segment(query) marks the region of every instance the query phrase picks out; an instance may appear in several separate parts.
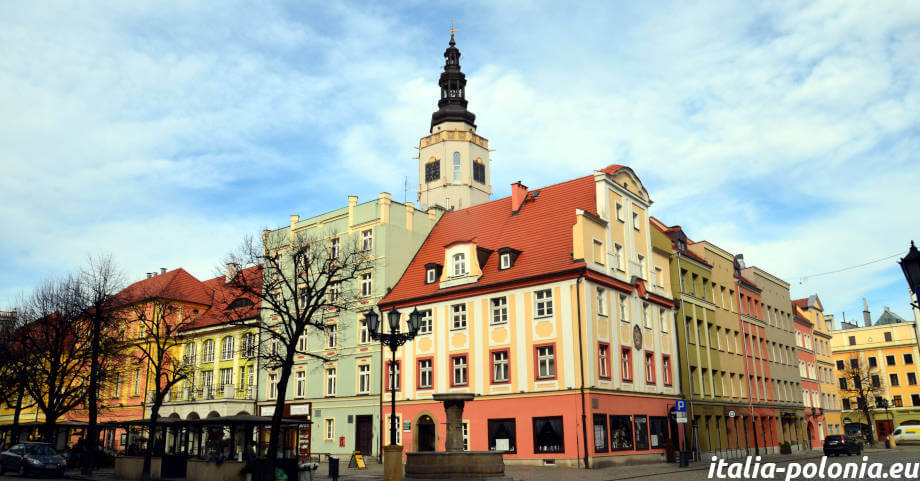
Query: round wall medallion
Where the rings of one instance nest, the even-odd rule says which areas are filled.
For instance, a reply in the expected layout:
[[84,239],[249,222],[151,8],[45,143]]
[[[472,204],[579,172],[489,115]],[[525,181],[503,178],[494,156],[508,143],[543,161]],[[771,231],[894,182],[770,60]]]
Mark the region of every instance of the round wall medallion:
[[638,350],[641,350],[642,346],[642,332],[639,326],[635,324],[633,334],[634,347]]

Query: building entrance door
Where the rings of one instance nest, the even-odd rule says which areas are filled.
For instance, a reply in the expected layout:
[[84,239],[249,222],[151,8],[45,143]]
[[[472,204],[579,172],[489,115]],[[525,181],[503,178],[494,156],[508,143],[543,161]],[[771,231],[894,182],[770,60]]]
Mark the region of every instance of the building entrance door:
[[876,423],[877,432],[879,441],[884,441],[887,437],[893,430],[893,424],[891,420],[877,420]]
[[424,415],[417,421],[418,441],[417,451],[435,451],[435,426],[434,422],[430,416]]
[[373,436],[373,415],[357,415],[355,418],[355,450],[360,451],[363,456],[372,456]]

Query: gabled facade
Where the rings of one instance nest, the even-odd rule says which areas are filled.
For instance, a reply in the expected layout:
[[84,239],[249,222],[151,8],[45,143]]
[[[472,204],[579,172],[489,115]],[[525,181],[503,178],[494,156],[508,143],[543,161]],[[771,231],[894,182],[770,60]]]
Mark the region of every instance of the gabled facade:
[[[816,377],[820,391],[817,403],[813,402],[813,408],[820,408],[820,414],[823,418],[822,423],[818,425],[817,438],[822,441],[826,434],[838,434],[843,433],[843,423],[841,413],[841,405],[835,373],[836,369],[832,345],[832,334],[831,327],[823,313],[823,306],[817,295],[812,295],[807,298],[795,300],[791,302],[794,314],[808,320],[812,327],[812,348],[815,357],[816,371]],[[819,412],[813,409],[812,415],[813,419]]]
[[[367,455],[378,455],[380,451],[380,388],[383,375],[381,370],[380,343],[372,340],[363,321],[364,315],[395,283],[443,211],[437,207],[424,212],[415,209],[413,205],[393,202],[389,193],[381,193],[377,199],[359,204],[357,196],[350,196],[346,207],[305,219],[292,215],[289,226],[265,234],[285,239],[300,235],[318,244],[343,246],[352,241],[371,257],[371,267],[351,286],[341,286],[357,293],[357,305],[351,310],[339,312],[325,321],[329,327],[325,332],[311,328],[303,339],[305,350],[330,360],[326,362],[308,355],[297,354],[286,394],[276,392],[277,372],[262,369],[258,374],[258,415],[273,415],[276,396],[283,395],[287,400],[284,416],[313,420],[309,442],[302,440],[314,452],[348,455],[356,449]],[[264,322],[275,322],[271,317]]]
[[818,378],[818,366],[816,362],[813,325],[809,320],[799,315],[794,315],[796,342],[796,349],[802,388],[802,394],[804,405],[805,427],[805,442],[814,447],[821,446],[823,439],[818,428],[824,426],[825,420],[822,409],[820,384]]
[[505,462],[579,464],[587,457],[593,465],[623,461],[630,458],[660,459],[677,429],[667,418],[679,391],[669,269],[667,251],[653,243],[648,214],[651,201],[637,176],[627,167],[612,165],[591,175],[534,190],[516,182],[510,197],[444,214],[392,291],[379,302],[382,309],[398,308],[405,315],[416,307],[425,315],[418,337],[397,351],[396,392],[400,442],[410,451],[444,449],[444,407],[431,399],[435,393],[466,392],[479,395],[464,408],[464,447],[471,450],[505,450]]

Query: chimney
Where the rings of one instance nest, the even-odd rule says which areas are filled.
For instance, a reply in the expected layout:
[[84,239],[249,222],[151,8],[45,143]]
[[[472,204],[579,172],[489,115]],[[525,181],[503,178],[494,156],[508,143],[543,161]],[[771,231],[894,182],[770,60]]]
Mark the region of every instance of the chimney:
[[512,204],[512,212],[515,213],[519,211],[523,203],[526,198],[528,190],[527,186],[524,185],[519,181],[511,185],[511,189],[512,195],[511,194]]
[[833,314],[829,314],[825,316],[825,320],[826,326],[828,331],[833,331],[834,329],[834,316]]
[[863,298],[863,302],[864,306],[863,315],[865,327],[869,327],[872,325],[870,312],[868,306],[866,298]]
[[154,276],[152,272],[147,272],[146,274],[146,278],[149,279]]
[[233,263],[226,263],[225,283],[229,283],[236,277],[240,270],[239,264]]
[[167,272],[167,268],[163,267],[161,267],[160,270],[160,274],[165,274]]

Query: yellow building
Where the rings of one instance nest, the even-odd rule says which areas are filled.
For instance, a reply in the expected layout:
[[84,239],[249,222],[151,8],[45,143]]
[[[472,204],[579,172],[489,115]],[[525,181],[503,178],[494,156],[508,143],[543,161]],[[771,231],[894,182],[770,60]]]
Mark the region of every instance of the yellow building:
[[813,348],[815,356],[816,376],[820,389],[820,405],[823,416],[824,426],[819,431],[819,438],[823,440],[824,434],[838,434],[843,432],[840,395],[835,374],[834,352],[832,348],[832,337],[831,330],[823,313],[823,306],[817,295],[812,295],[807,298],[792,301],[795,310],[795,314],[809,320],[813,326]]
[[[833,331],[831,346],[837,370],[838,387],[847,379],[844,372],[852,366],[865,366],[872,377],[872,384],[878,386],[878,395],[875,402],[870,402],[872,420],[866,424],[872,426],[878,439],[883,439],[896,427],[902,424],[920,424],[920,397],[918,361],[918,347],[917,324],[913,322],[906,322],[883,315],[881,320],[870,326],[862,327],[844,323],[843,329]],[[843,423],[866,423],[855,399],[848,399],[841,389]],[[889,401],[890,407],[887,411],[879,401],[884,400]]]

